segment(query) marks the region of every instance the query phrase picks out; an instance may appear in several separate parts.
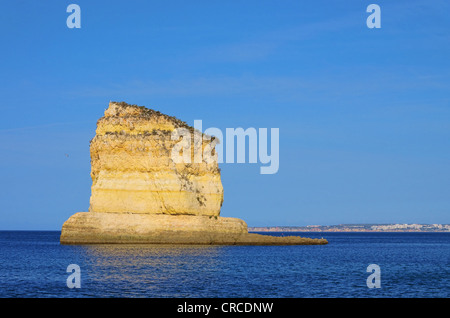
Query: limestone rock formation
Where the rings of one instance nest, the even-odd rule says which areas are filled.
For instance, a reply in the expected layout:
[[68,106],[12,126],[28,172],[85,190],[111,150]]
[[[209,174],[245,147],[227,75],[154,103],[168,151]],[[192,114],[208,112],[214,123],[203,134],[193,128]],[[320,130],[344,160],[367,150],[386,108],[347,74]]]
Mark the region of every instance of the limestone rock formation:
[[[247,233],[247,224],[240,219],[220,217],[220,210],[223,200],[223,191],[218,164],[216,160],[195,160],[196,153],[210,147],[210,154],[214,158],[214,138],[202,134],[178,119],[144,107],[123,103],[111,102],[103,117],[98,120],[96,134],[90,144],[92,185],[89,212],[76,213],[63,224],[60,241],[64,244],[116,243],[165,243],[188,244],[242,244],[259,245],[282,244],[327,244],[326,240],[311,239],[298,237],[277,237]],[[183,161],[174,160],[173,151],[180,141],[175,133],[180,129],[184,129],[191,133],[192,139],[183,151],[189,150],[191,160]],[[198,140],[193,136],[200,136],[202,141],[199,147]]]
[[[91,175],[93,182],[89,211],[96,212],[160,214],[218,216],[223,199],[223,190],[217,161],[208,164],[204,160],[200,163],[175,163],[170,156],[174,145],[180,140],[172,138],[172,132],[177,128],[186,128],[194,133],[193,129],[183,122],[177,119],[143,107],[134,106],[123,103],[110,103],[109,107],[105,112],[105,116],[99,119],[95,136],[90,144],[92,170]],[[208,144],[203,143],[203,148]]]

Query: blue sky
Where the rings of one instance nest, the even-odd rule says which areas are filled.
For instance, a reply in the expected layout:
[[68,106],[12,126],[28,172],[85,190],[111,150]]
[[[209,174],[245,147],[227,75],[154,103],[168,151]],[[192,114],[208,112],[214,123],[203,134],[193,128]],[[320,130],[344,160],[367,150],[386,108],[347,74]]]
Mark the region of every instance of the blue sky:
[[[280,128],[280,169],[276,175],[260,175],[259,164],[221,164],[225,193],[221,215],[242,218],[251,226],[362,223],[450,223],[450,25],[448,1],[233,1],[36,1],[26,0],[3,2],[0,11],[0,155],[0,229],[26,229],[59,230],[70,214],[88,210],[91,184],[90,173],[89,140],[94,136],[97,119],[101,117],[110,100],[143,105],[177,117],[191,124],[197,119],[203,120],[203,128]],[[81,6],[81,29],[68,29],[66,8],[71,2]],[[368,29],[366,8],[371,2],[381,6],[381,29]]]

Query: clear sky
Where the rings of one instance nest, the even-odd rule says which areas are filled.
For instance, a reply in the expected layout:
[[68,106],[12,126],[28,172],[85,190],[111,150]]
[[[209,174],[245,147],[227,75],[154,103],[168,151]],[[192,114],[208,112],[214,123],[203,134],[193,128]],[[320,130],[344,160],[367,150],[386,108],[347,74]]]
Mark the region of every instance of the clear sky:
[[[89,142],[95,133],[96,123],[111,100],[146,106],[177,117],[192,125],[194,120],[202,119],[204,128],[280,128],[280,168],[276,175],[260,175],[259,164],[221,164],[224,199],[221,216],[244,218],[249,226],[365,223],[450,223],[450,2],[426,0],[371,1],[207,0],[98,1],[92,0],[23,0],[2,2],[0,9],[0,229],[60,230],[64,221],[74,213],[88,210],[91,184]],[[381,7],[381,29],[368,29],[366,7],[373,2]],[[68,29],[66,7],[72,3],[81,6],[81,29]]]

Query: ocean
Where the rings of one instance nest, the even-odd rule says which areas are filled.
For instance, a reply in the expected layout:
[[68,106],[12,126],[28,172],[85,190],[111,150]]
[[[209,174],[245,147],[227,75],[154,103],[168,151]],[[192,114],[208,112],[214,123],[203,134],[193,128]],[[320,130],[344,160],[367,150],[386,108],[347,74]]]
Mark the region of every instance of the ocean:
[[[283,233],[289,235],[328,239],[329,244],[322,246],[194,246],[160,245],[59,245],[59,231],[0,231],[0,298],[96,298],[101,297],[144,298],[448,298],[450,289],[450,233]],[[379,269],[375,272],[367,270],[371,264]],[[72,263],[79,271],[69,270]],[[283,235],[280,233],[263,233],[274,235]]]

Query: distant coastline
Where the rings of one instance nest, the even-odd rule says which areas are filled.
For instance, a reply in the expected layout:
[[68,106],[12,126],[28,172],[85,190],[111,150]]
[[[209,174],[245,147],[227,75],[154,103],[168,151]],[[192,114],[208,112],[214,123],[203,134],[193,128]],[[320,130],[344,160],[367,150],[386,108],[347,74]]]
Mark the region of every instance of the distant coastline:
[[319,225],[297,226],[278,226],[256,227],[248,227],[248,230],[252,232],[450,232],[450,224],[341,224],[337,225]]

